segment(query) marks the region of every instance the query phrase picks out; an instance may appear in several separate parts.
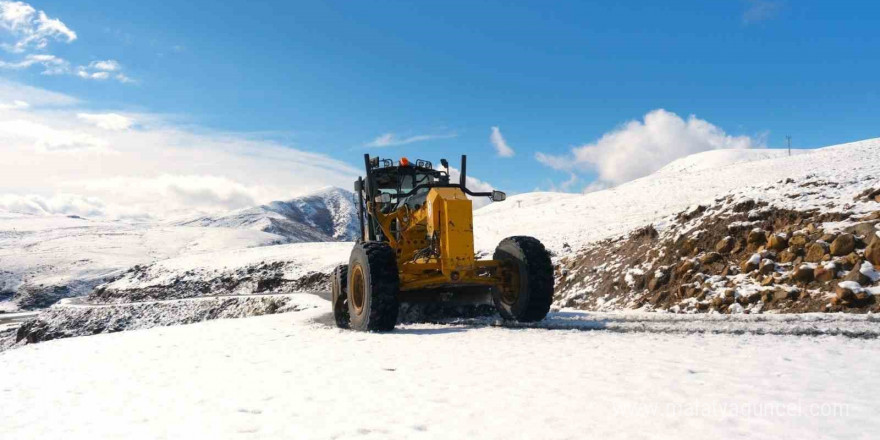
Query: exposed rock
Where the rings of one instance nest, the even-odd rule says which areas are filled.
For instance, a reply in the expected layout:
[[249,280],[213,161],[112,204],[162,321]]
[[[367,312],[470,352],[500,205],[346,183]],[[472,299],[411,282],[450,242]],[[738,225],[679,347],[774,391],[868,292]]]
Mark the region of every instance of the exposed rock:
[[764,244],[766,241],[766,234],[762,229],[756,228],[750,231],[747,236],[747,243],[757,245]]
[[820,240],[829,243],[833,242],[837,237],[837,234],[831,233],[826,233],[821,236]]
[[830,249],[831,255],[836,256],[843,256],[848,254],[852,252],[855,248],[855,241],[853,235],[846,233],[844,233],[835,238],[831,243]]
[[782,250],[778,255],[778,261],[781,263],[789,263],[795,260],[797,257],[796,253],[795,253],[790,250]]
[[759,268],[759,272],[764,275],[768,275],[773,273],[776,269],[776,262],[766,258],[761,261]]
[[864,237],[865,244],[870,244],[876,232],[875,225],[878,221],[868,221],[851,226],[846,228],[845,231],[850,233],[854,235]]
[[806,236],[801,234],[797,234],[792,236],[788,241],[789,247],[796,249],[800,249],[805,247],[808,241]]
[[781,251],[788,247],[788,240],[785,236],[778,234],[771,234],[768,240],[767,244],[768,248],[777,251]]
[[744,261],[741,265],[741,269],[743,273],[748,273],[758,269],[761,262],[760,254],[753,254],[748,260]]
[[824,242],[820,242],[816,241],[808,247],[805,259],[808,262],[821,262],[829,251],[827,246]]
[[792,280],[803,283],[807,283],[813,280],[814,274],[814,267],[810,265],[801,265],[796,269],[792,275]]
[[827,268],[821,265],[814,268],[814,278],[816,281],[825,282],[833,280],[835,273],[835,269],[831,268]]
[[868,285],[872,282],[867,276],[860,271],[862,265],[856,264],[843,279],[845,281],[850,281],[855,282],[861,285]]
[[669,280],[669,276],[668,272],[664,271],[658,270],[651,279],[647,287],[652,291],[656,290],[666,284]]
[[762,280],[760,284],[762,286],[769,286],[774,285],[775,281],[773,277],[769,275],[766,275]]
[[675,271],[676,278],[684,274],[694,269],[697,265],[694,260],[686,260],[680,264]]
[[722,256],[717,252],[708,252],[701,256],[699,260],[701,264],[706,265],[714,263],[721,260]]
[[715,250],[720,253],[728,253],[732,251],[735,245],[735,241],[732,237],[728,236],[721,239],[716,245]]
[[871,242],[871,244],[865,249],[865,258],[875,267],[880,268],[880,240],[876,239]]
[[862,260],[860,256],[857,253],[853,252],[846,256],[838,259],[836,261],[840,267],[846,270],[849,270],[856,266],[860,265]]
[[840,301],[845,302],[852,302],[856,300],[856,295],[852,288],[845,283],[839,283],[835,290],[836,296]]

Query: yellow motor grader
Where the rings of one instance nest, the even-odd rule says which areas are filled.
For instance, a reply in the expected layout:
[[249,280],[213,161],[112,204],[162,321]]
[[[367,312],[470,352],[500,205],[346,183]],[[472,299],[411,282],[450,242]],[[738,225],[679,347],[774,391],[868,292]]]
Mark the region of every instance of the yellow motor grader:
[[474,248],[472,201],[467,197],[487,197],[496,202],[505,200],[506,195],[501,191],[475,192],[466,187],[466,156],[462,155],[459,183],[450,183],[448,161],[441,159],[442,169],[434,169],[430,161],[419,160],[414,163],[402,157],[398,163],[364,154],[366,174],[355,181],[361,236],[353,248],[348,264],[337,267],[331,276],[333,313],[338,327],[367,331],[389,331],[397,324],[400,302],[440,302],[476,304],[492,302],[503,319],[524,322],[540,321],[548,313],[552,300],[554,281],[549,253],[537,239],[524,236],[509,237],[499,243],[491,260],[476,260]]

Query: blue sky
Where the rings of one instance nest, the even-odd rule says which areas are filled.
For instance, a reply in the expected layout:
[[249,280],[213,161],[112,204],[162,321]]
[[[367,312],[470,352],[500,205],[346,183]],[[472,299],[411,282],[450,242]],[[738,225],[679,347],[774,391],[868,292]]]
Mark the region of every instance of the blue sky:
[[[556,188],[576,176],[566,190],[581,191],[603,173],[601,163],[572,151],[658,109],[707,122],[731,138],[746,136],[751,142],[730,145],[779,147],[791,133],[796,147],[816,147],[878,136],[880,34],[876,27],[880,6],[872,2],[775,1],[459,2],[412,2],[108,1],[31,1],[32,7],[60,20],[76,33],[76,41],[51,40],[46,48],[32,51],[62,57],[74,66],[114,59],[129,82],[85,80],[74,74],[42,74],[39,67],[0,70],[5,79],[77,98],[81,109],[161,115],[193,130],[236,133],[274,141],[299,150],[320,153],[357,167],[363,152],[434,159],[469,153],[471,174],[511,192]],[[515,155],[501,158],[489,139],[495,126]],[[700,145],[659,155],[658,161],[709,147]],[[406,145],[367,146],[384,135],[385,141],[411,140]],[[558,158],[555,168],[535,159],[537,153]],[[7,51],[0,56],[10,61],[24,55]],[[607,184],[619,184],[623,178],[607,179]]]

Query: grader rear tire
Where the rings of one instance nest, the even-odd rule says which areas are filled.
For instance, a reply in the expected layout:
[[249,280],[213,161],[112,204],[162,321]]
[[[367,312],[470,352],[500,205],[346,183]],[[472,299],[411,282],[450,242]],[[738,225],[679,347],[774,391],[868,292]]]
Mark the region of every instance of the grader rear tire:
[[538,239],[525,236],[514,236],[502,240],[496,249],[493,258],[502,262],[502,275],[506,278],[510,288],[506,289],[498,287],[492,289],[493,301],[497,310],[503,319],[521,322],[534,322],[542,320],[548,313],[552,302],[554,287],[553,269],[549,253]]
[[391,331],[396,324],[399,310],[398,294],[399,290],[399,277],[395,252],[386,242],[366,242],[356,244],[351,254],[348,270],[348,309],[350,317],[350,327],[355,330],[364,331]]
[[340,328],[349,328],[349,324],[350,318],[348,309],[347,298],[348,265],[340,265],[335,269],[331,275],[331,294],[333,314],[336,325]]

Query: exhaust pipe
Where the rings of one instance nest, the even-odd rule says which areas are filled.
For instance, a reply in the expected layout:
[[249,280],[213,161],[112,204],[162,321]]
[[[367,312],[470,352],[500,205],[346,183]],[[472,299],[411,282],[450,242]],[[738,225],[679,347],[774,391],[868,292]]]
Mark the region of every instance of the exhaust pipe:
[[460,182],[460,186],[462,189],[466,188],[466,155],[462,155],[461,158]]

